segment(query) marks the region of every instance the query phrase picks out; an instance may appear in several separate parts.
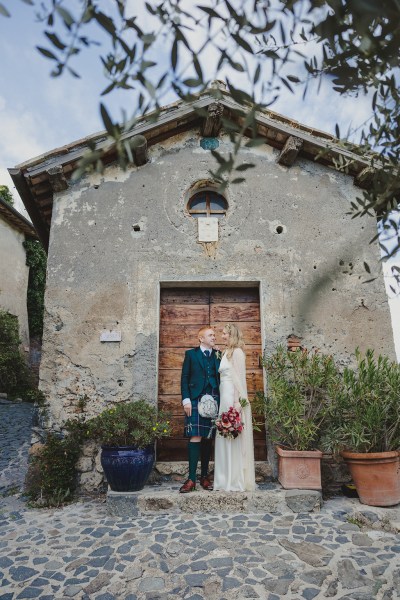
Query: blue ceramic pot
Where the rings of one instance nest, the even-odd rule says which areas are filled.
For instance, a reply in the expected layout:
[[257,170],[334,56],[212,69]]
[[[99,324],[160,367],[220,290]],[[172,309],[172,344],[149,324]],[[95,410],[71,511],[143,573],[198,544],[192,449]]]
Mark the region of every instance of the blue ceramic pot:
[[108,483],[112,491],[123,492],[137,491],[143,489],[149,477],[155,461],[155,455],[154,444],[138,450],[135,446],[120,446],[116,447],[102,446],[101,463]]

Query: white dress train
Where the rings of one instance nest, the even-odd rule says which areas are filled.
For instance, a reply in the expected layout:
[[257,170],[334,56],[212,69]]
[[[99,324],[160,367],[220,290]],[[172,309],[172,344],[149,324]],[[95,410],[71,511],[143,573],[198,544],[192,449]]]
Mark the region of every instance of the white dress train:
[[215,441],[214,490],[235,491],[251,491],[255,489],[254,453],[251,408],[249,403],[245,408],[240,408],[239,398],[247,398],[246,372],[245,365],[245,353],[239,348],[235,348],[232,357],[228,359],[225,352],[222,357],[219,369],[220,377],[220,405],[219,414],[225,412],[232,406],[242,411],[242,420],[244,424],[244,430],[236,439],[224,438],[217,433]]

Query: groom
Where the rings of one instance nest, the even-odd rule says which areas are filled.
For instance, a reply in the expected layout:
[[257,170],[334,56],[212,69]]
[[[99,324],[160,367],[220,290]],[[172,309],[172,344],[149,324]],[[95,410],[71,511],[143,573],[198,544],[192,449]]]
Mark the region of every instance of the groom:
[[198,412],[198,401],[205,394],[212,394],[219,404],[219,375],[218,370],[220,362],[214,349],[215,341],[215,334],[213,329],[209,327],[202,327],[198,333],[200,346],[196,348],[186,351],[182,369],[181,384],[182,402],[185,414],[185,428],[184,435],[189,438],[188,448],[189,460],[189,477],[180,489],[180,493],[186,493],[196,490],[196,472],[199,458],[201,454],[201,470],[200,485],[208,491],[212,491],[213,487],[208,475],[209,461],[211,452],[212,440],[209,436],[212,426],[211,419],[200,416]]

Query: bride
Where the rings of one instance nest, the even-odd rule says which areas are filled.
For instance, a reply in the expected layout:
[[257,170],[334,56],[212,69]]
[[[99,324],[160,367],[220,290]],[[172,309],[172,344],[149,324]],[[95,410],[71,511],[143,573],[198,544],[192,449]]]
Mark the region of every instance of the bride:
[[228,491],[250,491],[255,489],[254,455],[251,408],[249,401],[243,409],[238,399],[247,399],[247,394],[244,346],[242,333],[235,324],[228,324],[223,328],[222,339],[226,346],[219,368],[220,378],[220,404],[219,415],[227,411],[232,406],[241,413],[244,430],[235,439],[225,438],[217,433],[215,443],[214,489]]

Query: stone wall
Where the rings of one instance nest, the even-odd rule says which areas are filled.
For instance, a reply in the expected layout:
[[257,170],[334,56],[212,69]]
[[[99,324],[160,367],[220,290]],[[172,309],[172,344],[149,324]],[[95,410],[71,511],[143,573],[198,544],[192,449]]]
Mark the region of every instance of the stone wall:
[[7,311],[17,316],[19,321],[20,335],[23,346],[29,347],[29,334],[27,304],[27,290],[29,274],[29,268],[26,264],[26,254],[22,244],[25,240],[25,236],[0,218],[0,308]]
[[[302,159],[290,168],[276,165],[277,151],[267,146],[243,150],[242,159],[255,163],[255,168],[248,170],[245,183],[230,186],[226,194],[229,207],[227,215],[219,221],[219,242],[209,246],[198,242],[197,221],[185,212],[189,192],[197,182],[209,180],[209,170],[215,166],[210,152],[201,148],[198,133],[189,131],[150,148],[150,163],[124,172],[113,166],[103,174],[88,177],[55,196],[48,264],[45,325],[40,385],[49,400],[49,427],[60,428],[64,420],[76,412],[79,397],[87,393],[89,399],[85,408],[88,414],[95,414],[112,401],[144,396],[156,403],[159,307],[159,290],[161,285],[227,285],[260,284],[263,344],[267,352],[293,332],[302,339],[302,345],[330,352],[345,364],[356,345],[363,349],[371,347],[394,358],[393,337],[382,277],[368,284],[361,283],[369,277],[364,270],[364,261],[380,274],[378,246],[368,244],[377,230],[373,219],[352,220],[346,213],[357,194],[352,178],[327,167]],[[120,342],[100,342],[101,330],[119,330],[123,336]],[[221,137],[219,150],[224,153],[232,149],[228,138]]]

